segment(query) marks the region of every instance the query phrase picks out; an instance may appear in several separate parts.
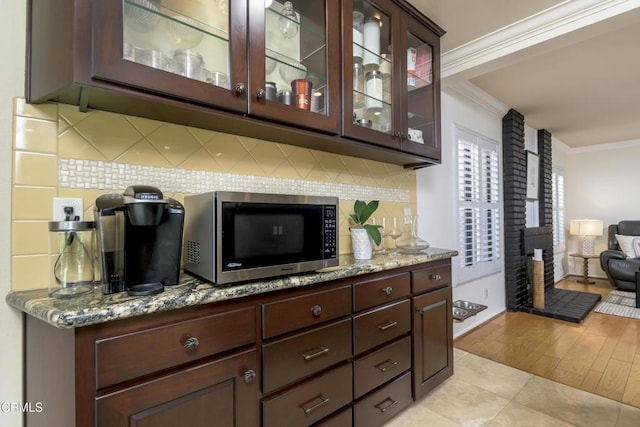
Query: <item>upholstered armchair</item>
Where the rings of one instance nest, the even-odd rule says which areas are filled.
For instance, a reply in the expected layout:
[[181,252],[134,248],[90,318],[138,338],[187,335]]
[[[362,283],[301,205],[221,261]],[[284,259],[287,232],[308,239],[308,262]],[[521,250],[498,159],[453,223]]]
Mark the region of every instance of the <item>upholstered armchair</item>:
[[[631,221],[627,220],[614,224],[608,226],[608,250],[603,251],[600,255],[600,264],[602,269],[606,274],[610,282],[613,286],[622,290],[631,291],[635,291],[635,273],[640,270],[640,259],[632,247],[637,245],[640,239],[633,244],[635,236],[640,236],[640,221]],[[615,235],[621,236],[621,242]]]

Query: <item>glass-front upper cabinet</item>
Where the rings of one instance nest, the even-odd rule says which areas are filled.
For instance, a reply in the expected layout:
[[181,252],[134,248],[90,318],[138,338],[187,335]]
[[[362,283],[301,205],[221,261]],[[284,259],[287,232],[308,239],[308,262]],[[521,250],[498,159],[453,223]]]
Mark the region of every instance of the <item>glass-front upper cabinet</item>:
[[396,41],[394,32],[399,20],[396,6],[386,0],[344,0],[343,21],[344,52],[343,59],[344,66],[343,119],[343,134],[354,138],[394,148],[400,148],[400,140],[394,135],[398,132],[397,125],[397,114],[398,90],[395,84],[397,69],[394,51]]
[[439,38],[416,21],[406,15],[403,19],[404,43],[403,50],[406,54],[401,67],[403,72],[402,85],[406,84],[406,96],[402,100],[402,129],[401,150],[432,158],[440,158],[440,117]]
[[405,11],[389,0],[343,0],[343,35],[344,41],[343,62],[344,66],[343,119],[343,134],[352,138],[436,159],[440,159],[439,129],[439,37],[422,23],[416,20]]
[[289,123],[337,134],[339,130],[340,112],[340,74],[339,70],[340,34],[340,0],[293,0],[289,1],[267,0],[249,0],[249,67],[250,71],[249,98],[249,114],[285,123]]
[[92,77],[149,90],[153,92],[243,112],[247,109],[246,89],[247,85],[246,42],[247,5],[245,1],[217,0],[204,1],[200,0],[94,0],[93,5],[93,52]]

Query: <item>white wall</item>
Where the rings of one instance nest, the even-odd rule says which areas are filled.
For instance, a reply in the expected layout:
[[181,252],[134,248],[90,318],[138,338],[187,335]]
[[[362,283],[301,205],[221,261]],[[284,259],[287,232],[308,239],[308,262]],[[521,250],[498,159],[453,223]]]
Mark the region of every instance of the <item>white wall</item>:
[[[566,220],[567,228],[571,219],[586,218],[601,219],[604,224],[603,236],[596,238],[595,245],[596,253],[607,249],[607,226],[622,220],[640,220],[640,194],[637,176],[640,163],[640,140],[621,143],[603,145],[578,149],[572,149],[567,152],[565,160]],[[567,273],[582,275],[582,261],[567,256]],[[575,237],[569,235],[567,230],[567,253],[579,252],[579,243]],[[605,273],[600,268],[598,260],[591,260],[589,274],[596,277],[605,277]]]
[[[26,0],[3,1],[0,17],[0,50],[3,54],[2,66],[0,66],[0,126],[0,200],[11,200],[12,135],[13,120],[13,96],[24,96],[25,44],[26,22]],[[0,321],[3,344],[0,353],[0,365],[2,371],[0,381],[0,426],[22,426],[22,416],[19,412],[8,411],[5,402],[22,402],[22,318],[18,311],[11,308],[4,302],[4,298],[11,288],[10,261],[10,226],[11,212],[5,201],[5,209],[0,209],[0,297]]]
[[[505,113],[493,113],[475,103],[457,95],[451,95],[443,90],[442,97],[442,164],[417,170],[417,207],[419,218],[419,235],[434,247],[457,249],[455,218],[453,214],[456,206],[455,174],[456,170],[456,145],[454,139],[454,126],[457,124],[502,143],[502,117]],[[453,270],[453,300],[461,299],[487,305],[488,309],[460,323],[454,323],[454,337],[459,336],[506,309],[504,271],[474,281],[461,284],[457,283],[456,265],[458,261],[458,256],[452,260]],[[489,297],[484,297],[486,291]]]

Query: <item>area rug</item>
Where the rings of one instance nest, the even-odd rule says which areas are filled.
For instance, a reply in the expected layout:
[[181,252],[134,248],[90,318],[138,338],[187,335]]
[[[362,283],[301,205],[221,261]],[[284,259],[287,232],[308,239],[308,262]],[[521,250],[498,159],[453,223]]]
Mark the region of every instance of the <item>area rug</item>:
[[623,317],[627,317],[636,319],[640,319],[640,309],[635,308],[635,293],[616,290],[609,293],[602,303],[597,306],[594,311],[600,313],[613,315]]

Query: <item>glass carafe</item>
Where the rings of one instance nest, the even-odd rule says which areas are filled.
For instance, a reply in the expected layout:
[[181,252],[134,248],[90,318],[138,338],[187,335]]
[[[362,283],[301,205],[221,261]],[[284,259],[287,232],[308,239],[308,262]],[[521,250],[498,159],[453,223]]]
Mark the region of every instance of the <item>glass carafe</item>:
[[55,297],[71,297],[83,294],[93,290],[95,278],[95,223],[90,221],[51,221],[49,225],[49,269],[50,273],[49,290],[49,295]]
[[429,248],[429,243],[418,236],[417,228],[418,226],[418,215],[407,216],[407,224],[409,228],[409,232],[405,233],[401,239],[397,242],[397,246],[402,252],[409,253],[418,253],[423,250]]

